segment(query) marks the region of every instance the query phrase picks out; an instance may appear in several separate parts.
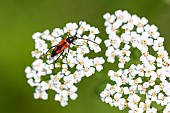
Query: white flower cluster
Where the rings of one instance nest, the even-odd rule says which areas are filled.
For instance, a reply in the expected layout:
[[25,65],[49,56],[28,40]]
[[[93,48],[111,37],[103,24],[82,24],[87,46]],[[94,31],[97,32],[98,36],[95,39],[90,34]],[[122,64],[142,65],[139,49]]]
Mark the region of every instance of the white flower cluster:
[[[169,113],[170,111],[170,59],[166,50],[165,50],[163,45],[164,39],[163,37],[160,37],[160,33],[157,30],[159,29],[154,25],[149,25],[147,18],[140,18],[136,15],[132,15],[125,11],[117,10],[115,14],[111,14],[107,13],[103,16],[105,20],[106,32],[110,38],[104,41],[107,48],[106,54],[108,63],[114,63],[116,56],[119,60],[118,67],[119,68],[117,71],[109,70],[108,75],[112,81],[113,84],[107,84],[105,89],[101,93],[100,95],[103,102],[108,103],[112,106],[116,106],[121,110],[128,107],[130,109],[128,113],[144,113],[142,112],[150,113],[154,113],[158,112],[157,107],[150,105],[155,102],[159,106],[163,106],[164,108],[163,113]],[[140,63],[136,65],[132,63],[129,68],[124,68],[125,64],[131,60],[131,56],[135,56],[135,54],[131,54],[131,50],[135,50],[137,49],[141,52],[141,56],[139,57]]]
[[[76,84],[80,82],[83,77],[88,77],[95,73],[95,71],[96,71],[100,72],[103,68],[102,64],[104,63],[104,59],[101,57],[90,58],[86,55],[92,50],[96,53],[100,52],[102,50],[99,46],[102,40],[97,36],[95,35],[99,34],[99,30],[95,27],[91,27],[90,25],[83,21],[81,21],[78,26],[76,23],[68,23],[63,29],[57,28],[55,28],[51,34],[49,31],[50,30],[46,30],[42,33],[38,32],[33,35],[33,39],[35,40],[35,49],[32,53],[32,57],[34,57],[36,61],[33,61],[32,66],[27,66],[25,70],[29,85],[36,88],[35,89],[34,98],[36,99],[40,98],[44,100],[48,99],[48,95],[47,90],[51,90],[55,91],[56,95],[55,96],[55,100],[60,102],[61,106],[65,106],[68,104],[68,100],[69,98],[73,100],[77,99],[77,95],[76,93],[77,89]],[[59,56],[60,54],[57,55],[53,57],[51,57],[51,52],[46,53],[50,47],[57,45],[58,43],[62,41],[64,37],[68,38],[68,36],[75,36],[75,35],[79,38],[74,41],[74,46],[72,42],[67,49],[66,47],[65,52],[59,57]],[[56,63],[54,65],[54,62],[58,57],[61,59],[58,59]],[[63,47],[65,46],[63,43]]]

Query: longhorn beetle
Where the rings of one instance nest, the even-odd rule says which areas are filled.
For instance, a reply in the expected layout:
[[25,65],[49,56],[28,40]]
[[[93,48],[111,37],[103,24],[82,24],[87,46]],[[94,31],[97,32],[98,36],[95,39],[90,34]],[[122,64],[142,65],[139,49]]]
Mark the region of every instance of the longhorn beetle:
[[[55,63],[62,54],[63,54],[64,50],[70,46],[70,44],[72,44],[76,45],[74,42],[75,40],[80,39],[86,40],[94,43],[98,45],[100,45],[95,42],[91,40],[87,39],[80,38],[76,36],[77,34],[77,30],[76,33],[74,36],[69,36],[68,34],[68,37],[63,39],[63,40],[56,45],[55,46],[51,46],[47,52],[46,51],[46,55],[48,51],[54,47],[53,51],[52,52],[51,57],[53,57],[59,54],[60,54],[56,60],[54,61]],[[79,44],[78,46],[80,46]]]

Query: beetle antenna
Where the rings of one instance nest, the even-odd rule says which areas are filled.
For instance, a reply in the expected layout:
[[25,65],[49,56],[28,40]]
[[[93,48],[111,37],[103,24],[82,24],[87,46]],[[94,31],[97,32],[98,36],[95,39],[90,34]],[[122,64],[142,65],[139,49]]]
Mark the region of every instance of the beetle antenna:
[[57,46],[55,45],[56,46],[51,46],[46,53],[47,55],[48,51],[50,51],[53,47]]
[[99,47],[99,44],[91,40],[82,38],[78,38],[76,39],[81,39],[89,41],[94,43],[98,45]]
[[[94,43],[98,45],[99,45],[99,44],[91,40],[87,39],[79,38],[77,36],[77,39],[81,39],[89,41]],[[81,21],[79,29],[80,29],[81,25],[82,25],[83,21]],[[77,31],[78,31],[77,29],[75,36],[77,35]]]

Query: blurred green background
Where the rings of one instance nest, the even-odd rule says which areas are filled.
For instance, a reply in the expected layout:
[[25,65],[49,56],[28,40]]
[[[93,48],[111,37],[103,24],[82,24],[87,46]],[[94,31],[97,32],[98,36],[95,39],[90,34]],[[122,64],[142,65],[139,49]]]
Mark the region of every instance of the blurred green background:
[[[141,17],[144,16],[148,19],[150,24],[155,24],[159,29],[161,36],[165,37],[165,48],[170,52],[169,44],[170,42],[169,36],[170,34],[170,0],[0,0],[0,113],[68,113],[110,113],[117,112],[126,113],[128,110],[122,111],[118,111],[118,109],[110,106],[102,102],[99,95],[105,86],[108,80],[107,74],[108,70],[108,67],[115,68],[110,65],[105,64],[104,70],[100,73],[96,73],[95,76],[88,78],[84,78],[78,85],[78,97],[76,101],[70,100],[68,106],[61,108],[59,102],[54,102],[54,95],[52,92],[47,101],[39,100],[34,100],[33,97],[34,88],[30,87],[27,83],[27,80],[25,76],[24,70],[27,65],[31,65],[32,61],[34,60],[31,56],[31,51],[34,50],[34,42],[32,38],[32,34],[39,31],[42,32],[46,29],[52,30],[57,27],[62,28],[66,23],[71,22],[78,22],[81,20],[85,20],[90,24],[94,26],[98,27],[101,32],[99,36],[103,39],[106,39],[105,29],[103,25],[104,21],[102,17],[104,13],[108,12],[112,13],[118,9],[127,10],[132,14],[136,14]],[[105,48],[102,42],[102,47],[103,53],[99,53],[98,56],[104,55]]]

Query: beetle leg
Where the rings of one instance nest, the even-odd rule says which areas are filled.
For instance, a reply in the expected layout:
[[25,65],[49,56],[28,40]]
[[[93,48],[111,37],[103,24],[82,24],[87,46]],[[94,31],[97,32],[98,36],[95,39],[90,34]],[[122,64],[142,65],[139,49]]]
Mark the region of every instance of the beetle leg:
[[63,50],[54,62],[54,67],[55,69],[55,64],[59,58],[63,53],[64,52]]
[[66,56],[66,63],[68,61],[67,57],[68,59],[69,49],[68,47],[67,49],[67,53],[66,53],[64,57],[63,55],[63,60]]
[[66,61],[68,61],[68,58],[67,60],[69,52],[69,48],[67,48],[68,50],[67,49]]
[[55,61],[55,64],[56,62],[63,53],[65,51],[62,51]]

